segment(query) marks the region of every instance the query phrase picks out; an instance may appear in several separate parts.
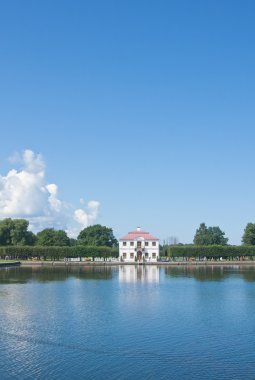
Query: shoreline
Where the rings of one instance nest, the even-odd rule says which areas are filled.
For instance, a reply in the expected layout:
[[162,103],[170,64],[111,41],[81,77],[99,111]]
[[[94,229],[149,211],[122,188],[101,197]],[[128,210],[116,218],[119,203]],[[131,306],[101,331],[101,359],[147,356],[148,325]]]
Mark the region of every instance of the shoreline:
[[78,267],[109,266],[156,266],[215,266],[229,266],[233,265],[244,266],[244,265],[249,266],[255,266],[255,261],[210,261],[204,262],[206,261],[192,262],[166,262],[144,263],[123,263],[118,261],[106,262],[75,262],[53,261],[21,261],[18,265],[16,261],[16,265],[25,266],[55,266]]
[[7,261],[8,262],[0,262],[0,267],[5,267],[16,266],[20,266],[21,264],[21,262],[19,261],[15,261],[11,262]]
[[209,266],[244,266],[255,267],[255,261],[248,260],[246,261],[208,261],[174,262],[161,262],[131,263],[115,261],[109,262],[110,261],[102,262],[76,262],[54,261],[32,261],[14,261],[0,262],[0,267],[7,267],[22,266],[24,267],[29,266],[56,267],[94,267],[103,266],[107,267],[114,266],[156,266],[173,267],[180,266],[184,267]]

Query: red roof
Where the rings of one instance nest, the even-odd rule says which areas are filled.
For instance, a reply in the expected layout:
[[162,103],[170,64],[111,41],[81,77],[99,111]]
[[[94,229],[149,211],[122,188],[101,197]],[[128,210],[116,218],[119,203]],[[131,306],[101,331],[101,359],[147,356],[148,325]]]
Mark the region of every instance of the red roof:
[[147,232],[140,230],[141,231],[137,230],[136,231],[132,231],[128,233],[128,234],[123,237],[119,239],[120,241],[125,240],[136,240],[138,238],[144,238],[146,240],[151,240],[155,241],[160,240],[152,235],[148,232]]

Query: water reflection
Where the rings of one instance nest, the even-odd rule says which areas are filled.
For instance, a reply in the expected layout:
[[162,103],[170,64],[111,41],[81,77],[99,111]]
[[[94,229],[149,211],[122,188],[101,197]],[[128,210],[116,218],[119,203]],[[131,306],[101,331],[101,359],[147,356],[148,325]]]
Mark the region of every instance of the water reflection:
[[165,275],[171,277],[186,277],[193,278],[200,282],[209,281],[222,281],[226,279],[235,275],[241,276],[244,280],[254,282],[255,280],[255,266],[238,265],[218,266],[211,265],[205,266],[197,266],[194,265],[190,266],[169,266],[164,268]]
[[132,265],[124,265],[119,267],[119,281],[121,282],[134,283],[136,282],[159,283],[160,273],[159,267],[155,266],[147,266],[140,265],[136,266]]
[[0,283],[0,326],[1,380],[14,379],[122,379],[211,379],[254,379],[255,346],[254,324],[255,302],[255,267],[243,266],[169,266],[118,265],[114,266],[52,267],[26,267],[3,269],[0,270]]
[[166,279],[181,277],[192,278],[199,282],[212,281],[222,281],[230,277],[236,276],[240,277],[249,282],[255,282],[255,266],[239,265],[230,265],[226,266],[212,265],[184,266],[180,265],[172,266],[140,265],[122,265],[118,266],[62,266],[41,266],[19,267],[0,268],[0,284],[8,284],[36,282],[64,281],[70,278],[75,278],[81,280],[111,280],[114,276],[118,278],[119,282],[126,283],[158,283],[163,277]]
[[64,281],[72,277],[82,280],[108,280],[112,278],[113,274],[113,267],[102,266],[90,267],[85,266],[79,267],[74,267],[68,266],[62,267],[40,266],[32,266],[28,267],[20,267],[0,268],[0,284],[23,283],[34,281],[39,282],[60,281]]

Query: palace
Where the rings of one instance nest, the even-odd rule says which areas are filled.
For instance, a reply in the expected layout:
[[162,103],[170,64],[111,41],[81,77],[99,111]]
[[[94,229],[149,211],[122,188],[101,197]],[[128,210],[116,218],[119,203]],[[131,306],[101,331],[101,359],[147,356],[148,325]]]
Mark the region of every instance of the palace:
[[136,231],[132,231],[130,232],[119,240],[119,257],[120,261],[125,262],[131,262],[129,263],[136,262],[140,263],[143,262],[157,262],[159,255],[159,239],[153,236],[148,232],[142,231],[139,226]]

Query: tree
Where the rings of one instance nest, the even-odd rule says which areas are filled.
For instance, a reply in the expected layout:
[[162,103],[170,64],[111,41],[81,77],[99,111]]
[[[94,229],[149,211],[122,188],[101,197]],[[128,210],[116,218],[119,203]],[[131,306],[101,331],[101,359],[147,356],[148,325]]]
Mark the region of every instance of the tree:
[[70,244],[70,246],[76,246],[77,244],[77,240],[73,238],[69,238]]
[[248,223],[245,228],[244,233],[242,238],[242,242],[246,245],[255,245],[255,224],[253,223]]
[[226,245],[228,241],[228,238],[224,237],[225,234],[218,226],[214,227],[208,227],[204,224],[206,223],[201,223],[199,228],[196,231],[196,233],[193,241],[195,245]]
[[175,245],[179,244],[179,240],[178,237],[174,236],[170,236],[168,237],[163,241],[163,245]]
[[35,241],[35,235],[30,231],[28,231],[29,222],[27,220],[23,219],[15,219],[7,218],[0,221],[0,245],[33,245]]
[[194,237],[193,241],[195,245],[207,245],[211,244],[209,242],[208,230],[205,224],[206,223],[201,223],[199,227],[196,231],[196,233]]
[[14,245],[33,245],[35,242],[36,237],[35,236],[32,231],[28,231],[29,222],[27,220],[21,219],[13,219],[13,228],[10,233],[11,237],[11,244]]
[[35,245],[36,243],[37,238],[35,234],[31,231],[27,231],[26,236],[26,244],[29,245]]
[[85,245],[90,246],[104,246],[113,247],[118,245],[118,242],[116,238],[115,238],[113,234],[113,230],[110,228],[97,224],[83,229],[78,236],[77,240],[77,244]]
[[7,219],[3,219],[0,223],[0,244],[3,245],[11,245],[11,232],[13,228],[13,222],[11,218],[5,218]]
[[70,240],[65,231],[61,230],[56,230],[52,228],[48,228],[41,231],[37,234],[37,238],[36,245],[41,246],[69,246],[70,244]]

